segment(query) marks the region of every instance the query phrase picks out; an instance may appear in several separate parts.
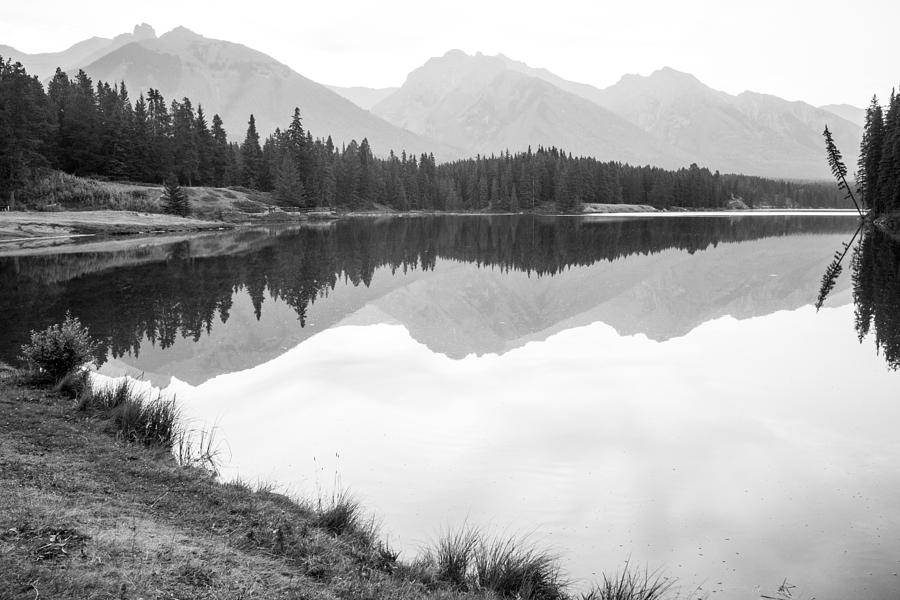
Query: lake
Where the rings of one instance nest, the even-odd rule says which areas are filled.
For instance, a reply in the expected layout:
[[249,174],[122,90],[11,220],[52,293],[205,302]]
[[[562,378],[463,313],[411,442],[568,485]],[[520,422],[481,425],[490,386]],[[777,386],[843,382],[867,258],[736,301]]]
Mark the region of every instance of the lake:
[[[222,477],[275,482],[280,489],[316,498],[347,488],[382,521],[384,531],[407,558],[449,528],[467,524],[501,535],[522,535],[557,552],[576,586],[630,562],[675,576],[684,594],[699,589],[712,597],[755,598],[787,580],[798,586],[794,596],[898,598],[900,562],[900,375],[896,370],[896,266],[879,267],[889,251],[853,256],[854,275],[843,273],[820,312],[813,307],[826,266],[858,228],[854,217],[821,214],[812,216],[692,216],[659,218],[464,216],[351,219],[296,228],[258,228],[189,236],[95,242],[17,252],[0,257],[0,360],[12,361],[31,330],[58,322],[68,309],[103,339],[101,374],[137,376],[177,396],[195,427],[215,426],[227,450]],[[895,274],[888,284],[863,277],[875,271]]]

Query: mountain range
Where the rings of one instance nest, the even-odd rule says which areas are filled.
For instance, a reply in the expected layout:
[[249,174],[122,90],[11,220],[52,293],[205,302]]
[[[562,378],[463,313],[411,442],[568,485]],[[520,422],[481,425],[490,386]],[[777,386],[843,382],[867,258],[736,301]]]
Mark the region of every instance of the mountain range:
[[402,87],[372,107],[372,111],[391,122],[474,153],[506,148],[521,149],[524,145],[553,143],[577,154],[589,154],[602,159],[654,164],[665,167],[680,166],[694,162],[722,171],[786,178],[815,179],[828,177],[828,168],[824,161],[821,133],[827,123],[850,164],[854,164],[862,127],[837,113],[859,118],[853,107],[841,106],[832,112],[801,102],[792,102],[770,95],[746,92],[736,96],[712,89],[691,75],[665,67],[648,76],[628,75],[606,89],[566,80],[544,69],[536,69],[503,56],[468,55],[455,49],[412,72]]
[[694,162],[713,170],[792,179],[821,179],[829,177],[820,134],[827,123],[850,166],[855,164],[865,111],[849,105],[816,106],[749,91],[734,95],[710,88],[692,75],[664,67],[647,76],[625,75],[615,84],[604,89],[568,80],[504,56],[470,55],[456,49],[431,59],[410,73],[400,88],[337,87],[318,84],[271,57],[240,44],[208,38],[181,27],[158,37],[151,26],[141,23],[132,32],[111,38],[93,37],[58,53],[27,54],[0,45],[0,55],[23,63],[30,71],[46,81],[58,66],[70,72],[83,69],[96,81],[124,81],[133,96],[154,86],[169,100],[186,96],[222,117],[232,139],[241,141],[251,112],[263,136],[287,125],[294,106],[299,106],[306,126],[317,136],[331,135],[337,145],[367,136],[377,154],[404,149],[413,153],[432,152],[441,160],[553,145],[577,155],[678,169]]
[[361,108],[324,86],[304,77],[271,57],[240,44],[206,38],[180,26],[158,38],[150,25],[138,25],[133,33],[111,39],[93,38],[56,54],[27,55],[7,47],[0,47],[0,54],[22,62],[28,70],[45,79],[51,77],[56,65],[71,72],[80,68],[96,81],[125,82],[132,98],[152,87],[158,89],[167,100],[189,97],[195,106],[202,105],[209,114],[218,113],[222,118],[231,140],[241,141],[246,131],[249,115],[254,113],[258,129],[263,136],[288,125],[295,106],[301,107],[304,125],[317,137],[331,135],[336,145],[367,137],[374,148],[385,151],[392,148],[418,153],[433,152],[441,158],[454,158],[460,153],[436,141],[424,139],[414,133],[391,124]]

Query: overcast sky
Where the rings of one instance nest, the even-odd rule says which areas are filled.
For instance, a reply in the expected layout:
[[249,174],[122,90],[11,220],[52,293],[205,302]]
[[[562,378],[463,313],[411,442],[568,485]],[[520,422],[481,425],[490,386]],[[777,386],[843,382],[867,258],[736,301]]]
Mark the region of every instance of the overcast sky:
[[462,0],[449,1],[405,0],[386,2],[348,0],[310,2],[296,1],[207,2],[158,0],[153,2],[45,0],[5,2],[0,7],[0,42],[26,52],[58,51],[90,36],[110,37],[131,30],[136,23],[148,22],[161,34],[181,24],[203,35],[242,43],[275,57],[309,78],[322,83],[376,87],[401,85],[407,73],[428,59],[453,48],[495,54],[500,52],[536,67],[545,67],[563,77],[603,87],[613,84],[625,73],[647,74],[665,65],[691,73],[712,87],[736,94],[747,89],[816,104],[849,103],[863,107],[874,92],[885,97],[900,80],[900,54],[897,50],[895,33],[900,23],[900,3],[896,0],[751,0],[740,2],[693,0],[600,1],[560,0],[497,2]]

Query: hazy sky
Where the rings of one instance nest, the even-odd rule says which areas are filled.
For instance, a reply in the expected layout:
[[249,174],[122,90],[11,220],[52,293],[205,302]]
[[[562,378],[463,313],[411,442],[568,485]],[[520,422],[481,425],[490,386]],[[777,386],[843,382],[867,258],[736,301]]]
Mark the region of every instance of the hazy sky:
[[154,2],[33,0],[26,2],[4,2],[0,10],[0,42],[26,52],[57,51],[90,36],[112,37],[145,20],[161,34],[180,24],[204,35],[242,43],[269,54],[321,84],[380,86],[401,85],[407,73],[428,59],[454,48],[495,54],[500,52],[536,67],[544,67],[566,78],[605,87],[626,73],[648,74],[664,65],[692,73],[712,87],[734,93],[748,89],[819,104],[844,102],[864,106],[874,92],[884,97],[900,80],[900,62],[894,37],[900,21],[900,1],[887,0],[748,0],[741,2],[695,0],[597,1],[570,0],[497,2],[462,0],[448,2],[433,0],[306,2],[301,1],[203,2],[158,0]]

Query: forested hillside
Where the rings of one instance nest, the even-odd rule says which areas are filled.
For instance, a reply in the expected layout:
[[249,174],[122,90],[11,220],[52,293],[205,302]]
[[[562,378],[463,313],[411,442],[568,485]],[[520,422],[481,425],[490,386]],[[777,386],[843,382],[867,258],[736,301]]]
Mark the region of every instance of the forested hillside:
[[873,98],[867,110],[865,128],[860,150],[857,179],[861,198],[864,206],[876,215],[883,214],[900,210],[900,95],[892,92],[886,111],[879,103],[877,98]]
[[329,137],[315,137],[303,127],[300,109],[296,109],[286,126],[262,141],[250,114],[245,137],[240,143],[228,139],[220,116],[211,116],[188,98],[167,102],[155,88],[132,101],[124,84],[94,83],[83,71],[71,78],[59,68],[46,89],[19,64],[0,60],[0,196],[10,203],[29,203],[28,186],[48,168],[98,178],[159,183],[173,173],[182,185],[235,186],[273,192],[279,203],[301,207],[322,206],[357,209],[380,205],[400,210],[513,211],[537,209],[580,212],[582,203],[645,204],[660,208],[721,208],[737,197],[751,206],[805,207],[846,207],[832,186],[715,173],[695,165],[675,171],[574,156],[553,146],[512,154],[505,152],[437,165],[433,154],[408,155],[391,151],[386,159],[376,158],[365,136],[337,149]]

